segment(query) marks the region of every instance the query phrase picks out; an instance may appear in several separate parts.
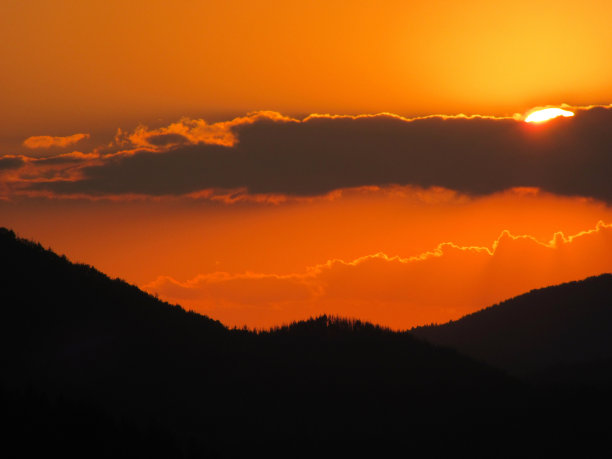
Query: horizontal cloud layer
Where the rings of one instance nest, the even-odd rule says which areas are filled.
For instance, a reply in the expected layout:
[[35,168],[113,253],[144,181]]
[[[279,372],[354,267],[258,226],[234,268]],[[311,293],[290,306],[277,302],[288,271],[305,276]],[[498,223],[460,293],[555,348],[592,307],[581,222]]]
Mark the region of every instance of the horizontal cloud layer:
[[338,116],[318,115],[299,120],[272,113],[260,113],[223,123],[208,124],[201,120],[186,120],[152,131],[142,128],[116,140],[125,149],[81,165],[77,174],[68,179],[39,180],[14,189],[63,195],[180,195],[212,190],[242,190],[248,194],[308,196],[320,195],[341,188],[391,184],[446,188],[473,195],[488,194],[515,187],[536,187],[556,194],[590,197],[612,203],[612,110],[609,106],[577,109],[575,117],[555,119],[539,125],[528,124],[517,118],[471,117],[447,117],[439,116],[411,119],[386,114],[367,116]]

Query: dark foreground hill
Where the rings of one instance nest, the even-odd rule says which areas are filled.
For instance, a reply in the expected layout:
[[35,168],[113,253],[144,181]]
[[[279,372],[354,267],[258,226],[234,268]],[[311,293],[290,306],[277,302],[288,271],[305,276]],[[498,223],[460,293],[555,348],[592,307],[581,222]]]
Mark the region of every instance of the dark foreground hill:
[[[120,280],[113,280],[89,266],[73,264],[34,243],[16,238],[12,232],[0,228],[0,364],[0,411],[4,425],[2,447],[17,446],[25,457],[42,452],[83,457],[188,457],[301,456],[336,457],[368,453],[379,457],[399,447],[408,454],[446,455],[460,450],[478,456],[511,457],[536,438],[550,452],[550,438],[569,433],[596,439],[608,425],[583,420],[595,414],[585,409],[583,393],[541,393],[499,371],[446,348],[432,346],[408,333],[397,333],[362,322],[323,317],[260,333],[225,328],[218,322],[160,301]],[[566,449],[559,440],[554,447]],[[602,410],[608,407],[598,398]]]
[[612,381],[612,274],[604,274],[583,280],[535,290],[446,324],[416,328],[412,330],[414,334],[436,344],[452,347],[467,355],[505,370],[513,374],[541,380],[564,382],[603,383]]

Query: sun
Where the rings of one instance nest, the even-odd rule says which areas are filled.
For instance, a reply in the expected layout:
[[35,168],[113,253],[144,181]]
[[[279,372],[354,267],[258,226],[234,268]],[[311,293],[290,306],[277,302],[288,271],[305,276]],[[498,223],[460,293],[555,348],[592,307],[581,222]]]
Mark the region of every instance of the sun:
[[531,112],[525,119],[525,122],[533,123],[537,123],[547,121],[554,118],[561,116],[565,117],[569,117],[574,116],[574,113],[570,111],[557,108],[546,108]]

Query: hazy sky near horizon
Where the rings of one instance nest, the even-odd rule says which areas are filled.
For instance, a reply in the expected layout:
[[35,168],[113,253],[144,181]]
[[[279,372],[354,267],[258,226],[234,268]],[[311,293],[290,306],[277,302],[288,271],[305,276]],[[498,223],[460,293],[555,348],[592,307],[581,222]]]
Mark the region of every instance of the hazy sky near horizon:
[[[612,270],[612,30],[610,1],[361,1],[149,1],[4,0],[0,8],[0,223],[78,260],[231,325],[268,326],[324,312],[362,318],[397,328],[452,319],[526,290]],[[563,106],[575,115],[538,124],[524,123],[524,114],[534,107]]]

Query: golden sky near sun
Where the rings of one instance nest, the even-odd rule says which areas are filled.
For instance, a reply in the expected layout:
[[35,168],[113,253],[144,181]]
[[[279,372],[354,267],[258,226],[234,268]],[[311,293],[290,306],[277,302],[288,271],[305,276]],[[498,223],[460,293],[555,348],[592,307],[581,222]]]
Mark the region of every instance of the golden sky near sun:
[[84,123],[95,120],[116,130],[124,120],[149,121],[159,116],[206,115],[270,109],[288,113],[368,113],[386,111],[404,114],[459,113],[512,114],[539,105],[608,103],[612,97],[612,30],[609,26],[612,4],[608,1],[417,1],[314,1],[310,2],[230,0],[222,1],[102,0],[4,0],[0,6],[0,53],[2,57],[0,122],[3,135],[31,129],[27,134],[66,135],[83,130]]

